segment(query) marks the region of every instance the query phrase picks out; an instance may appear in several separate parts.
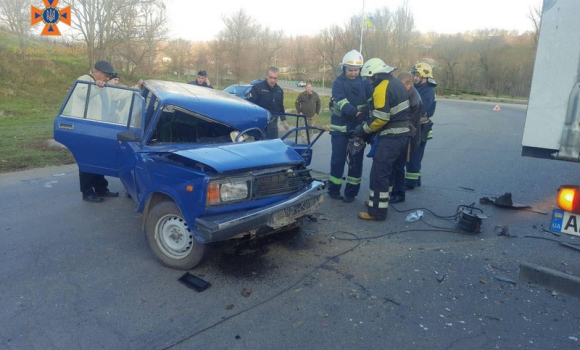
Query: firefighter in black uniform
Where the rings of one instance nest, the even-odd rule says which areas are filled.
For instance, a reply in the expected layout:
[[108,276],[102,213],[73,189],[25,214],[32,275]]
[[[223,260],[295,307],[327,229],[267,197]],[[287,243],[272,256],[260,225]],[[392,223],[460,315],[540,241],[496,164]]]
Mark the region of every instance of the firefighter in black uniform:
[[410,135],[409,120],[410,111],[409,107],[408,92],[404,84],[390,74],[397,68],[386,65],[381,59],[373,58],[365,63],[360,74],[364,77],[370,77],[374,89],[373,98],[374,108],[368,121],[355,129],[354,135],[363,138],[370,134],[374,134],[374,138],[371,153],[373,153],[373,162],[370,175],[370,191],[367,212],[360,212],[358,216],[364,220],[371,220],[384,221],[387,217],[388,207],[393,178],[393,165],[395,161],[407,148],[408,139]]
[[[360,69],[363,64],[363,57],[358,51],[352,50],[345,55],[342,62],[343,73],[335,78],[332,85],[332,98],[333,102],[330,131],[332,148],[328,193],[331,198],[343,201],[347,203],[353,202],[359,191],[363,168],[364,153],[360,151],[354,155],[346,153],[349,140],[349,132],[353,131],[357,125],[366,120],[368,116],[369,105],[372,101],[372,87],[367,79],[360,78]],[[345,163],[348,155],[348,171],[344,193],[344,197],[340,194]]]
[[275,139],[279,138],[278,131],[278,116],[283,123],[284,130],[289,130],[289,126],[284,115],[275,115],[281,113],[285,113],[285,109],[283,104],[284,100],[284,93],[281,87],[277,83],[279,75],[279,69],[275,67],[270,67],[267,72],[266,79],[252,86],[248,99],[250,101],[267,110],[272,114],[272,118],[266,127],[266,139]]

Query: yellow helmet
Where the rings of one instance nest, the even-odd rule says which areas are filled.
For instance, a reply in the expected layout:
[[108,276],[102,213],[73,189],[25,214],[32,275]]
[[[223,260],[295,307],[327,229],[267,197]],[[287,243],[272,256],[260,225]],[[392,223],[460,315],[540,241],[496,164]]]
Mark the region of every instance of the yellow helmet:
[[425,62],[418,62],[410,71],[411,74],[419,73],[422,79],[423,78],[434,78],[432,72],[432,66]]

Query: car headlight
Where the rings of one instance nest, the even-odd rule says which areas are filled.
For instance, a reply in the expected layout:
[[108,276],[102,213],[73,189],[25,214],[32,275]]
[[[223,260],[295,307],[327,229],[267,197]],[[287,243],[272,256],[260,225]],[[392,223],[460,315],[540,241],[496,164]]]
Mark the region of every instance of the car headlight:
[[250,179],[245,178],[243,179],[234,179],[209,182],[206,199],[206,205],[210,206],[224,204],[249,199],[250,195],[251,183]]

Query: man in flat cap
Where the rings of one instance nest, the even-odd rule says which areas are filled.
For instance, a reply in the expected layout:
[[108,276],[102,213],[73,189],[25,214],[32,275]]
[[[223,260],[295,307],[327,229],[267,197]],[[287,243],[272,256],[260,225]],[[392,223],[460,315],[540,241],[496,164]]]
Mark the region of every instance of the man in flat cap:
[[[80,190],[82,193],[83,200],[90,202],[97,203],[102,202],[104,197],[117,197],[120,193],[108,191],[108,182],[103,175],[83,172],[79,169]],[[84,75],[76,79],[84,81],[93,82],[99,88],[91,90],[89,98],[101,98],[104,103],[110,99],[106,95],[105,89],[102,89],[109,81],[113,77],[117,75],[113,67],[109,62],[103,61],[96,61],[94,68],[89,74]],[[86,93],[87,86],[77,86],[74,93],[78,95],[80,100],[78,104],[73,104],[73,115],[84,115],[84,108],[86,101],[87,91]],[[94,104],[94,107],[101,107],[101,111],[96,108],[93,108],[86,113],[102,114],[107,109],[99,104]],[[75,105],[83,109],[83,112],[75,111]],[[105,120],[103,116],[93,119]]]

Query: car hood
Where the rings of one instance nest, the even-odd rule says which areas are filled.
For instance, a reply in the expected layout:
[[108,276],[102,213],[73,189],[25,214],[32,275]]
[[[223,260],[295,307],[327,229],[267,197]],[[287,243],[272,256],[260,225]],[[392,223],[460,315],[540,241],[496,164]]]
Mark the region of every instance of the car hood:
[[213,168],[219,172],[225,172],[233,170],[239,170],[251,168],[260,168],[280,165],[285,164],[294,164],[303,162],[302,157],[282,141],[278,139],[246,143],[237,143],[218,146],[214,145],[207,147],[200,147],[176,150],[173,153],[192,160],[203,163]]

